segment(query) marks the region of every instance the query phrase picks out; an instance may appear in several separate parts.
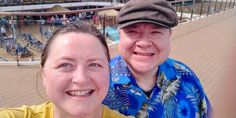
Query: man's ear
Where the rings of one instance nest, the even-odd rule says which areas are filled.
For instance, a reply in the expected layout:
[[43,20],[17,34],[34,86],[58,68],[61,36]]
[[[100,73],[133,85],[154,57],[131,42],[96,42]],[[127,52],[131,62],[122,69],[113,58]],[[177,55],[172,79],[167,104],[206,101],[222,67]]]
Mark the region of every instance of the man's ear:
[[172,32],[172,29],[171,28],[169,30],[171,36]]
[[117,28],[119,36],[120,34],[120,30],[122,29],[118,28]]
[[169,29],[169,40],[172,38],[170,38],[172,34],[172,29],[170,27]]

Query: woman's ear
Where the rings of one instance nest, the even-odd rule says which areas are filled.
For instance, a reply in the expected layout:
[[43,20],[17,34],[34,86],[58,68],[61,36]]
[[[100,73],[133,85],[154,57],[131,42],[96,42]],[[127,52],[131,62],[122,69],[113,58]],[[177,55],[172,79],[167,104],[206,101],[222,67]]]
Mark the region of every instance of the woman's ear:
[[46,86],[46,82],[44,70],[42,68],[41,70],[41,76],[43,80],[43,85]]

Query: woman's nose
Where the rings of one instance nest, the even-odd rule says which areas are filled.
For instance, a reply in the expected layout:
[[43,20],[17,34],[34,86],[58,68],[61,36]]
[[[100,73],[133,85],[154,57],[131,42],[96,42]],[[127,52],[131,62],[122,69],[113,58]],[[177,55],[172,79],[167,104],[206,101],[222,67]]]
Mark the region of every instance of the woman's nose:
[[88,81],[89,79],[85,70],[86,69],[80,68],[78,68],[74,73],[74,75],[72,81],[73,83],[82,84]]

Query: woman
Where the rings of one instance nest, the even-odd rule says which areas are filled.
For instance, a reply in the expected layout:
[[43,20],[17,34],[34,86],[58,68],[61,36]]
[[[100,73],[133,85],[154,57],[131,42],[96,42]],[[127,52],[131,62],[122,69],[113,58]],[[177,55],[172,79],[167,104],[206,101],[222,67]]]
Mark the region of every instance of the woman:
[[94,26],[80,22],[74,22],[61,27],[53,33],[53,36],[49,40],[46,45],[41,56],[41,68],[43,81],[48,97],[51,102],[47,102],[40,105],[32,106],[25,106],[17,108],[0,109],[0,118],[69,118],[107,118],[105,117],[118,118],[125,117],[117,112],[109,109],[101,104],[102,101],[105,97],[108,91],[109,81],[109,64],[108,64],[110,60],[108,48],[106,44],[105,39],[102,35]]

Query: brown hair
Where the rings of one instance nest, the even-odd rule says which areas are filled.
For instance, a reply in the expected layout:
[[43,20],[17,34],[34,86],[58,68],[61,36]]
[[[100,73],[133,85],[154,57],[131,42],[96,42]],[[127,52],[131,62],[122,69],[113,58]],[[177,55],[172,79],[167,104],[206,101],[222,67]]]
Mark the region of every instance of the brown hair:
[[98,38],[99,42],[101,43],[105,50],[105,51],[108,61],[110,61],[110,59],[109,50],[105,40],[105,38],[96,28],[96,27],[91,24],[86,23],[81,21],[78,21],[74,22],[68,23],[63,26],[62,26],[55,31],[49,39],[42,53],[41,58],[41,67],[44,67],[44,65],[48,56],[48,54],[50,50],[51,45],[53,45],[53,43],[52,43],[55,39],[55,37],[61,34],[69,33],[70,32],[87,33],[88,33]]

